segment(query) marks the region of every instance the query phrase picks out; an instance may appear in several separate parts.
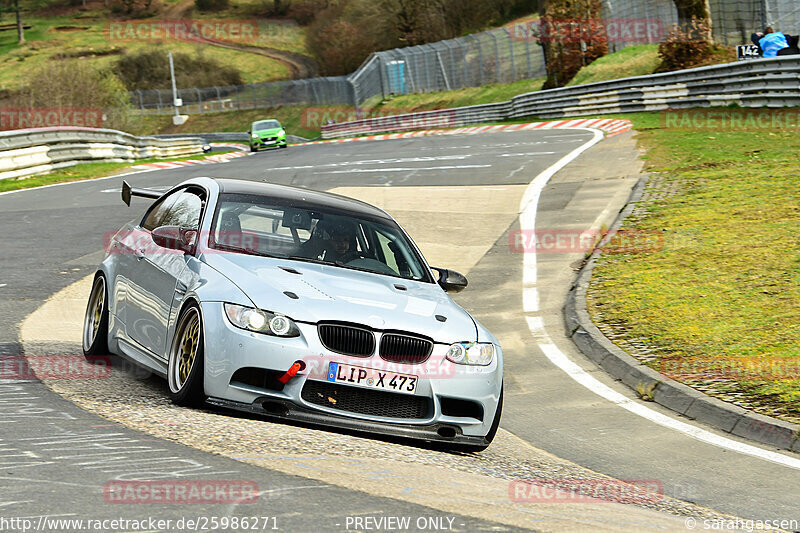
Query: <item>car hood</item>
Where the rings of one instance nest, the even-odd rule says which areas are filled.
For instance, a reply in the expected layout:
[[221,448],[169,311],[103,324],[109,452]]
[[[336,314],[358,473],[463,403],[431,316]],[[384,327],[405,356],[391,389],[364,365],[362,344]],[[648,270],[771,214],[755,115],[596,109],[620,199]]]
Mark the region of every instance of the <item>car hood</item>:
[[[323,321],[340,321],[366,325],[377,330],[396,330],[416,333],[427,336],[439,343],[447,343],[477,340],[477,329],[472,317],[452,300],[438,285],[373,274],[339,267],[237,254],[216,253],[205,255],[204,261],[230,279],[261,309],[284,314],[297,321],[315,323]],[[297,297],[287,296],[287,291]]]
[[276,135],[284,128],[272,128],[274,129],[257,130],[253,131],[258,135]]

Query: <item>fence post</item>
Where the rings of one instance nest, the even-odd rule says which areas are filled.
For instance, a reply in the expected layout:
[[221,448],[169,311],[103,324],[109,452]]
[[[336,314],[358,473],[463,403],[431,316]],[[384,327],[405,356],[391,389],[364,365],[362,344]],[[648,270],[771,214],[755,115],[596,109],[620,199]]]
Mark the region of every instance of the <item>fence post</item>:
[[530,53],[530,38],[526,29],[525,34],[525,39],[524,37],[525,43],[526,58],[527,66],[527,79],[532,79],[532,67]]
[[[386,89],[385,85],[387,85],[384,72],[385,66],[384,62],[383,55],[379,53],[376,53],[373,55],[377,58],[379,79],[381,90],[382,101],[386,101]],[[354,92],[354,98],[356,102],[359,99],[356,96],[356,86],[354,82],[348,78],[348,82],[350,82]],[[405,68],[402,73],[405,77]]]
[[160,89],[156,89],[156,93],[158,97],[158,102],[157,109],[159,113],[161,112],[162,104],[161,94],[161,90]]
[[486,32],[491,36],[494,41],[495,47],[495,63],[496,79],[497,83],[501,83],[500,68],[500,60],[499,43],[497,38],[493,32]]
[[352,98],[353,106],[357,111],[360,104],[357,86],[354,81],[347,77],[347,81],[352,92]]
[[202,95],[200,89],[196,88],[195,89],[198,99],[199,111],[200,113],[204,113]]
[[467,53],[466,49],[467,45],[465,38],[463,44],[461,39],[457,39],[460,45],[461,57],[463,65],[463,80],[462,87],[466,87],[470,85],[468,80],[469,76],[468,68]]
[[316,84],[314,80],[311,80],[310,82],[312,93],[313,91],[315,105],[320,105],[320,101],[319,96],[317,90]]
[[236,104],[237,110],[241,110],[241,104],[239,94],[239,86],[234,86],[235,91],[236,91],[235,95],[236,99]]
[[503,29],[508,37],[509,50],[510,54],[511,74],[509,82],[513,82],[516,81],[516,74],[514,54],[513,41],[511,36],[511,32],[507,28],[503,28]]
[[412,63],[409,55],[405,51],[399,50],[398,51],[404,63],[404,71],[408,78],[409,85],[411,88],[411,92],[414,93],[418,92],[416,87],[417,87],[416,81],[414,75],[415,70],[412,70]]
[[431,77],[431,69],[428,63],[428,59],[430,54],[425,52],[427,51],[422,48],[424,46],[431,46],[429,45],[421,45],[420,48],[421,48],[420,52],[422,55],[424,63],[426,82],[427,87],[424,92],[432,92],[433,83]]
[[435,52],[445,83],[446,88],[448,91],[451,90],[451,85],[448,78],[447,73],[440,54],[437,49]]
[[140,90],[135,91],[138,93],[140,108],[140,109],[143,113],[145,110],[142,93],[142,91]]
[[475,35],[467,35],[471,38],[477,43],[478,50],[479,68],[479,78],[480,82],[479,85],[484,85],[484,70],[482,53],[482,49],[480,41]]

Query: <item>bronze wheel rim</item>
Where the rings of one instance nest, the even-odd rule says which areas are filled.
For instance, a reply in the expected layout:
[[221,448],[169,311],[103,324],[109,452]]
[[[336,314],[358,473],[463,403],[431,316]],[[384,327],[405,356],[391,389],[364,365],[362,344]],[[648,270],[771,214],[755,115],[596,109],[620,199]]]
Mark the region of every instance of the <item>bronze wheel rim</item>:
[[201,341],[200,328],[200,317],[196,309],[191,308],[180,321],[173,346],[172,355],[170,362],[170,383],[173,393],[181,390],[189,379],[197,359]]
[[84,349],[88,349],[94,344],[101,325],[105,303],[105,281],[103,277],[98,277],[94,283],[87,307],[84,330]]

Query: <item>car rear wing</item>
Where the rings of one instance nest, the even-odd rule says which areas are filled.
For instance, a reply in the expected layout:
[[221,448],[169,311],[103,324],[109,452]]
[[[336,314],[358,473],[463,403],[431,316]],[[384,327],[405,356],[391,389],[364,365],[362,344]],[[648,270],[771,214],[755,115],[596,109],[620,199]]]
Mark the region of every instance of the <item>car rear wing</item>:
[[140,188],[132,188],[127,182],[123,180],[122,191],[122,201],[128,206],[130,206],[131,197],[134,196],[153,199],[157,199],[161,197],[163,193],[161,192]]

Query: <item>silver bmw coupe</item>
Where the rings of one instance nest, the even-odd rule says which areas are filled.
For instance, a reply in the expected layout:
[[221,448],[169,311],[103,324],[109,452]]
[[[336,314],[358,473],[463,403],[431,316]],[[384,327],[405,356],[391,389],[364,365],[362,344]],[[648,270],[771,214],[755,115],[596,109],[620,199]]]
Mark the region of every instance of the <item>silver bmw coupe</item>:
[[445,293],[464,289],[468,281],[459,273],[429,266],[412,240],[391,216],[377,207],[343,196],[280,185],[235,179],[197,178],[183,182],[165,193],[133,188],[123,181],[122,199],[130,206],[132,195],[154,200],[141,217],[127,224],[107,240],[107,254],[95,276],[85,316],[83,350],[88,359],[113,353],[167,379],[172,400],[178,405],[195,406],[205,404],[324,426],[447,443],[453,449],[479,451],[490,445],[499,425],[503,400],[501,348],[496,338]]

